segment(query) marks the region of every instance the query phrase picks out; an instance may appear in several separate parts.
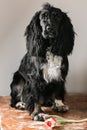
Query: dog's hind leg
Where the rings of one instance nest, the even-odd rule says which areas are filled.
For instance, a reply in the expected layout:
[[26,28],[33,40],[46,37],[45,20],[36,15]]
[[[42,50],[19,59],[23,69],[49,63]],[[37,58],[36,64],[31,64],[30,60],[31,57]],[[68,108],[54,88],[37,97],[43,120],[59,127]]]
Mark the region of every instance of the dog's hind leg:
[[25,105],[22,100],[22,94],[24,87],[25,81],[22,75],[18,72],[18,71],[14,73],[13,80],[10,86],[11,90],[11,94],[10,92],[11,98],[11,106],[16,108],[19,109],[25,109]]

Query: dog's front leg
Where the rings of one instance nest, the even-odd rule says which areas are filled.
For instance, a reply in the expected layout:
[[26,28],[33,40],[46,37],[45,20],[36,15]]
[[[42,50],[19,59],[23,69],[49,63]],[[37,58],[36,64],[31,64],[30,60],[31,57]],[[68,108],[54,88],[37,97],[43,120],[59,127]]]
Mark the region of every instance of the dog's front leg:
[[35,103],[35,107],[33,113],[31,114],[32,120],[39,121],[44,121],[43,116],[42,116],[44,113],[41,108],[41,105],[37,103]]
[[50,116],[50,115],[43,112],[40,105],[39,104],[35,104],[35,108],[33,113],[31,114],[32,120],[37,121],[44,121],[52,116]]

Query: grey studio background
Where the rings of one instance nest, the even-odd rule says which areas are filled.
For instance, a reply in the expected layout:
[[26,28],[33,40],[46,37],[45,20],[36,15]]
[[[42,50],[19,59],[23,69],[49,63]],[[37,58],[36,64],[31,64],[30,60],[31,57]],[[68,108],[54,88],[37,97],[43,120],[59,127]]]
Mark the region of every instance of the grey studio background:
[[13,73],[18,69],[20,62],[22,58],[26,52],[26,44],[24,36],[24,32],[26,27],[29,23],[33,15],[34,15],[37,10],[41,9],[41,6],[46,2],[48,2],[53,5],[59,8],[61,8],[64,12],[68,12],[68,16],[72,19],[72,22],[74,26],[75,31],[77,34],[75,40],[75,44],[73,54],[69,56],[69,61],[70,67],[69,72],[67,77],[66,86],[67,91],[71,93],[86,93],[87,91],[87,0],[37,0],[39,1],[31,0],[0,0],[0,95],[9,95],[10,91],[10,90],[9,86],[12,79]]

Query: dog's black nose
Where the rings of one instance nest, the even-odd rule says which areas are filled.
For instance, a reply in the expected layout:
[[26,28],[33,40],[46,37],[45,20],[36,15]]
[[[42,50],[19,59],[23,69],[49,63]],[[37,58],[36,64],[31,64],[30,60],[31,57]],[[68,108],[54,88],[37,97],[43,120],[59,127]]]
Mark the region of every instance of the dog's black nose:
[[52,29],[49,25],[46,27],[46,28],[49,33]]

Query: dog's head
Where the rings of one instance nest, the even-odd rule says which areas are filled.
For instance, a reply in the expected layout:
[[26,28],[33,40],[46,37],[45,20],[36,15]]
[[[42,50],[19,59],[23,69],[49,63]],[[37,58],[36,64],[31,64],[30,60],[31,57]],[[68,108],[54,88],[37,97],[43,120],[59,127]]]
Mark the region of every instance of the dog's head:
[[[58,8],[56,8],[52,6],[49,4],[45,4],[43,7],[43,9],[37,12],[36,13],[32,19],[30,23],[27,27],[25,33],[25,34],[27,41],[27,49],[28,51],[31,55],[34,54],[35,50],[37,53],[39,50],[44,54],[46,50],[47,47],[49,47],[49,42],[46,42],[47,39],[47,41],[51,41],[54,43],[51,43],[51,47],[54,46],[53,51],[55,53],[58,55],[67,55],[71,53],[73,49],[74,41],[74,33],[73,26],[70,19],[67,15],[67,14],[63,12]],[[50,40],[51,39],[53,40]]]
[[45,39],[48,38],[56,38],[58,35],[60,24],[62,20],[63,17],[62,14],[61,10],[57,8],[57,9],[53,7],[52,8],[49,4],[45,4],[47,5],[44,5],[43,9],[42,9],[39,17],[40,19],[40,23],[42,30],[42,35]]

